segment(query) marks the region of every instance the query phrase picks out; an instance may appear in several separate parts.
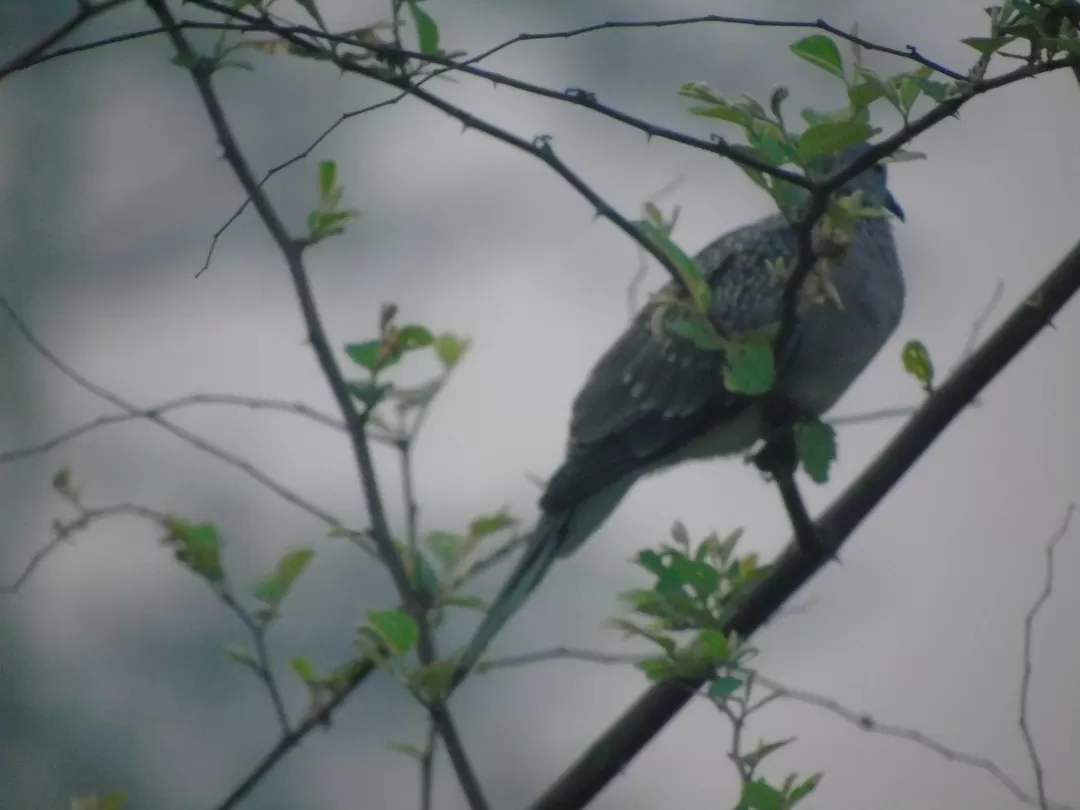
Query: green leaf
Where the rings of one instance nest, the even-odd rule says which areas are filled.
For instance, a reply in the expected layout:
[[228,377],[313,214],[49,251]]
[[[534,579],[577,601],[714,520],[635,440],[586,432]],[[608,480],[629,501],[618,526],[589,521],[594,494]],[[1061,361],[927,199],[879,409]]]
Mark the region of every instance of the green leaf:
[[221,565],[220,552],[222,543],[216,527],[210,523],[191,524],[179,519],[167,519],[167,527],[171,533],[171,538],[176,544],[175,556],[184,565],[210,582],[216,584],[224,581],[224,571]]
[[481,612],[487,611],[488,603],[483,599],[474,595],[462,594],[451,596],[443,600],[443,605],[460,607],[464,609],[475,610]]
[[790,46],[791,51],[796,55],[824,70],[841,78],[845,78],[843,62],[840,52],[835,42],[828,36],[821,34],[815,34],[799,40]]
[[126,795],[119,791],[110,791],[110,792],[98,798],[96,810],[122,810],[126,806],[128,801]]
[[439,51],[439,33],[437,25],[432,17],[419,6],[418,0],[406,0],[417,30],[417,34],[420,51],[425,54],[432,54]]
[[944,102],[948,97],[949,89],[949,85],[918,75],[911,75],[907,77],[909,81],[917,86],[926,95],[936,102]]
[[710,684],[708,690],[708,696],[715,699],[724,699],[729,697],[733,694],[741,687],[744,682],[742,679],[732,675],[727,675],[714,679]]
[[424,541],[428,548],[444,566],[450,567],[458,561],[460,554],[466,543],[466,538],[458,534],[442,531],[434,531],[427,534]]
[[678,577],[681,582],[690,586],[696,593],[700,599],[705,599],[717,591],[719,584],[719,573],[710,565],[696,561],[680,554],[671,554],[671,563],[667,570],[672,575]]
[[739,806],[740,810],[786,810],[787,804],[784,794],[761,779],[743,784]]
[[378,339],[361,343],[346,345],[345,349],[346,353],[351,360],[357,364],[371,371],[375,371],[379,363],[382,344]]
[[908,341],[902,351],[902,359],[905,370],[919,382],[927,393],[932,393],[933,389],[934,369],[929,353],[924,344],[919,341]]
[[458,363],[468,348],[470,343],[469,339],[456,336],[450,333],[443,333],[436,337],[434,341],[435,352],[440,361],[447,370],[454,368]]
[[395,343],[399,343],[404,350],[408,351],[425,348],[434,344],[435,338],[431,331],[425,327],[420,325],[411,324],[402,327],[395,337]]
[[836,458],[836,442],[834,428],[820,421],[797,424],[794,430],[797,453],[803,468],[813,481],[819,484],[827,482],[831,464]]
[[722,663],[728,661],[731,655],[730,643],[723,633],[717,630],[707,628],[702,630],[696,641],[696,646],[707,655],[708,659],[711,663]]
[[1048,39],[1044,44],[1046,48],[1051,54],[1055,54],[1060,51],[1065,51],[1074,56],[1080,56],[1080,39],[1068,37]]
[[894,108],[902,111],[899,92],[896,84],[891,79],[887,79],[883,77],[875,71],[867,68],[859,68],[857,72],[857,77],[861,79],[866,83],[876,88],[879,92],[879,97],[885,97]]
[[314,553],[311,548],[299,548],[287,552],[278,562],[273,572],[256,582],[251,591],[255,598],[271,606],[275,606],[287,595],[293,584],[309,563]]
[[258,668],[257,659],[253,653],[241,644],[235,642],[227,641],[222,644],[223,649],[229,657],[238,663],[253,668]]
[[445,697],[449,683],[455,673],[455,664],[451,661],[436,661],[430,664],[420,666],[411,672],[408,679],[409,686],[418,693],[422,699],[429,698]]
[[395,654],[403,654],[409,652],[416,644],[419,638],[418,628],[412,617],[400,610],[367,610],[367,616],[369,625]]
[[397,741],[387,742],[387,748],[392,751],[417,759],[424,759],[427,755],[425,751],[410,743]]
[[198,66],[202,58],[200,55],[191,51],[183,53],[179,53],[173,56],[170,60],[172,64],[187,70],[193,70]]
[[320,163],[318,172],[319,192],[321,198],[325,199],[330,197],[336,185],[336,162],[332,160],[327,160]]
[[369,380],[347,381],[347,387],[351,395],[366,406],[369,410],[373,408],[395,388],[389,383],[376,383]]
[[749,127],[753,118],[744,111],[724,100],[724,101],[703,106],[691,107],[689,111],[692,115],[717,119],[727,121],[743,127]]
[[470,524],[469,535],[472,539],[477,540],[490,536],[517,525],[518,521],[510,514],[508,507],[504,507],[497,512],[489,515],[481,515]]
[[776,166],[781,166],[798,158],[797,153],[793,152],[787,142],[786,135],[775,123],[763,121],[754,121],[747,131],[747,138],[750,144],[760,153],[767,162]]
[[799,801],[811,793],[820,783],[824,775],[822,772],[817,772],[809,777],[802,783],[788,792],[788,806],[792,807]]
[[884,95],[884,91],[881,85],[868,81],[860,81],[851,85],[848,89],[848,95],[851,108],[857,111],[863,111]]
[[797,146],[800,157],[805,160],[836,153],[848,147],[865,142],[880,130],[860,121],[828,121],[811,126],[798,137]]
[[648,658],[635,662],[634,666],[643,672],[649,680],[662,680],[674,677],[677,675],[675,662],[666,658]]
[[299,656],[295,656],[290,661],[290,665],[295,674],[306,683],[313,683],[319,680],[316,670],[313,664],[309,659]]
[[675,640],[662,633],[642,627],[632,622],[622,619],[609,619],[606,624],[619,630],[628,636],[644,638],[660,646],[669,656],[678,649]]
[[706,311],[710,300],[711,291],[700,269],[695,262],[676,245],[664,231],[648,220],[637,220],[631,223],[643,236],[661,250],[673,263],[683,283],[688,290],[697,311],[702,312]]
[[430,595],[436,593],[439,587],[439,577],[430,563],[424,555],[418,551],[414,554],[412,550],[401,543],[395,543],[411,583],[423,595]]
[[972,37],[961,39],[963,43],[983,54],[992,54],[1014,41],[1017,37],[1009,36],[998,36],[996,37]]
[[321,30],[326,31],[326,27],[320,13],[317,8],[314,0],[296,0],[297,4],[301,6],[315,21]]
[[739,757],[740,762],[749,767],[754,769],[769,755],[795,741],[796,738],[793,737],[768,743],[760,743],[754,751],[745,755]]
[[668,319],[666,323],[668,330],[672,333],[691,342],[699,348],[708,351],[717,351],[724,348],[725,343],[712,326],[703,318],[696,318],[678,317],[674,319]]
[[751,338],[743,342],[732,342],[726,347],[724,362],[724,384],[728,391],[750,395],[759,395],[767,393],[772,388],[775,377],[775,370],[772,348],[766,338]]
[[[763,173],[756,169],[737,163],[738,167],[756,184],[764,189],[769,190],[769,184]],[[753,147],[739,144],[734,144],[731,148],[740,154],[752,157],[767,163],[771,162],[765,155]]]

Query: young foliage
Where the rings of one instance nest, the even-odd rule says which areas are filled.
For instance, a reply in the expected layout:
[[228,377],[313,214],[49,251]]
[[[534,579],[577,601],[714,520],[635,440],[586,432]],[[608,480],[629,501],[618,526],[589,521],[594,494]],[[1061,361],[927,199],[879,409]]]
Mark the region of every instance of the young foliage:
[[356,210],[339,208],[344,189],[337,182],[337,164],[333,161],[327,160],[320,163],[318,171],[318,205],[308,216],[307,221],[308,231],[307,244],[314,244],[332,236],[344,233],[344,224],[360,215]]
[[190,524],[180,518],[167,518],[166,527],[170,533],[166,541],[173,546],[176,559],[213,585],[220,585],[225,580],[225,573],[221,561],[222,540],[215,525],[207,523]]
[[915,340],[906,343],[902,351],[902,360],[905,370],[919,382],[925,392],[929,394],[933,392],[933,383],[935,370],[927,348],[922,342]]

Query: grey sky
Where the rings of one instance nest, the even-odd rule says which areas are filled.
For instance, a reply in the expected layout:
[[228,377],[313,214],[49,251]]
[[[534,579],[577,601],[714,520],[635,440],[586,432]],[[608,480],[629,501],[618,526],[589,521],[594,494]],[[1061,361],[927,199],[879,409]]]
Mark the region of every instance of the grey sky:
[[[54,62],[0,85],[0,285],[45,342],[85,375],[142,406],[198,391],[277,397],[333,409],[308,348],[282,261],[250,212],[223,236],[209,271],[196,280],[212,234],[243,199],[185,73],[169,65],[165,42],[150,41]],[[454,528],[505,503],[531,520],[537,491],[525,474],[548,475],[560,460],[570,402],[590,364],[626,323],[625,289],[639,261],[633,246],[542,164],[412,101],[347,122],[308,159],[272,181],[271,195],[297,228],[314,199],[317,160],[338,160],[348,204],[364,214],[346,234],[311,251],[310,270],[335,345],[370,335],[381,302],[397,301],[404,319],[472,335],[474,348],[431,416],[416,457],[425,528]],[[1017,725],[1022,619],[1042,586],[1045,543],[1080,490],[1080,390],[1073,372],[1080,325],[1072,305],[940,440],[865,523],[844,554],[797,598],[808,610],[781,620],[757,637],[762,671],[788,685],[827,694],[882,721],[911,726],[956,748],[993,759],[1030,791],[1033,784]],[[222,640],[243,640],[242,629],[139,523],[104,523],[55,556],[1,612],[0,701],[0,804],[44,809],[83,789],[126,788],[148,806],[211,807],[274,739],[273,714],[257,683],[219,652]],[[1080,88],[1059,74],[990,93],[914,143],[931,160],[895,167],[890,183],[908,218],[897,234],[909,284],[908,310],[896,338],[835,412],[852,413],[920,401],[898,359],[904,340],[921,338],[943,371],[955,361],[999,279],[1006,287],[990,329],[1074,242],[1080,199]],[[343,657],[362,611],[394,600],[388,579],[366,559],[257,485],[146,424],[103,429],[41,458],[0,467],[5,533],[2,570],[17,571],[64,509],[48,492],[52,472],[71,464],[91,503],[138,502],[223,526],[234,580],[247,583],[293,544],[314,543],[318,556],[291,599],[273,644],[295,714],[304,703],[284,664],[297,653],[327,665]],[[700,78],[731,96],[790,85],[792,109],[840,105],[838,86],[788,53],[792,32],[696,25],[518,45],[487,66],[552,88],[585,87],[613,106],[706,137],[711,126],[687,115],[677,86]],[[564,645],[625,649],[599,622],[615,613],[614,593],[643,580],[626,559],[682,519],[695,537],[745,526],[747,546],[771,556],[790,536],[777,494],[738,460],[692,465],[641,483],[587,547],[556,570],[495,646],[503,654]],[[730,165],[576,109],[465,78],[431,85],[440,95],[527,138],[550,133],[556,152],[625,215],[678,176],[679,242],[691,250],[770,209],[771,202]],[[646,686],[635,670],[555,662],[474,680],[452,704],[493,807],[524,807]],[[718,13],[825,19],[896,47],[914,43],[927,55],[963,71],[975,54],[956,40],[983,32],[982,2],[741,2],[430,3],[447,47],[475,53],[524,31],[556,30],[611,19]],[[751,728],[754,738],[799,737],[766,772],[827,772],[811,807],[1016,808],[1019,803],[984,773],[949,763],[910,743],[865,734],[817,709],[783,701]],[[315,734],[249,802],[255,807],[415,807],[415,766],[384,742],[422,740],[423,719],[396,685],[380,678],[351,700],[329,734]],[[381,88],[281,56],[220,76],[220,93],[251,160],[262,170],[297,153],[341,113],[383,98]],[[285,416],[207,408],[177,417],[354,524],[366,523],[347,446],[337,435]],[[1037,624],[1032,719],[1051,797],[1066,803],[1080,796],[1080,703],[1077,699],[1078,525],[1059,547],[1057,590]],[[596,808],[732,807],[737,791],[726,722],[705,703],[687,709],[598,799]],[[0,322],[0,451],[27,444],[109,411],[26,350],[9,324]],[[812,507],[823,507],[889,439],[899,422],[845,428],[831,484],[805,488]],[[0,60],[69,11],[12,3],[1,10]],[[332,26],[360,25],[384,14],[383,3],[322,2]],[[446,762],[439,761],[437,808],[465,807]],[[391,455],[377,457],[393,517],[402,514]],[[447,628],[447,647],[468,630],[464,618]],[[122,18],[130,28],[152,24],[142,11]],[[870,58],[885,71],[903,70],[901,62]]]

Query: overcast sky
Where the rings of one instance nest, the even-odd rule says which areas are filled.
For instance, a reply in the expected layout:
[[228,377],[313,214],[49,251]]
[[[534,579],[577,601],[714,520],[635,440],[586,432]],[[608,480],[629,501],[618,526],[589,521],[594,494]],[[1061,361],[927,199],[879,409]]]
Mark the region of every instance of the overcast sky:
[[[190,82],[159,39],[53,61],[0,84],[0,288],[52,349],[91,379],[142,406],[201,391],[271,397],[333,409],[308,347],[282,260],[250,211],[222,236],[208,271],[197,279],[213,234],[243,200]],[[381,302],[397,302],[403,319],[472,336],[473,350],[432,413],[416,455],[423,527],[453,530],[504,504],[531,521],[537,492],[528,475],[548,476],[561,459],[570,402],[590,365],[627,322],[626,289],[638,264],[635,247],[541,163],[411,100],[348,121],[307,159],[272,180],[269,191],[295,229],[313,205],[317,160],[336,159],[356,224],[309,254],[311,276],[334,346],[371,336]],[[1071,305],[934,445],[852,538],[843,555],[796,597],[801,609],[757,636],[762,673],[995,762],[1029,792],[1035,784],[1017,724],[1023,619],[1045,583],[1045,545],[1080,492],[1080,383],[1075,372],[1080,319]],[[259,685],[219,650],[244,631],[199,581],[175,563],[147,524],[120,520],[98,526],[52,557],[18,596],[0,605],[0,799],[5,807],[58,808],[77,791],[124,788],[145,806],[211,808],[274,741],[274,715]],[[847,414],[918,402],[921,394],[898,360],[904,341],[922,339],[942,373],[957,359],[1000,280],[1005,289],[990,330],[1076,241],[1080,195],[1080,89],[1067,73],[991,92],[914,142],[930,159],[892,169],[890,186],[908,216],[896,233],[908,283],[907,312],[895,338],[835,411]],[[48,485],[58,467],[71,465],[90,505],[132,501],[222,526],[231,575],[244,584],[297,543],[317,548],[272,640],[291,710],[299,716],[305,696],[285,664],[299,653],[325,666],[344,658],[364,609],[394,602],[387,576],[318,523],[246,477],[146,423],[97,430],[40,458],[0,466],[4,535],[0,556],[7,579],[26,562],[65,510]],[[552,88],[585,87],[611,106],[707,138],[711,122],[690,118],[676,89],[690,79],[764,99],[778,82],[791,87],[791,109],[843,104],[839,85],[786,51],[795,31],[705,25],[615,32],[513,46],[486,66]],[[564,645],[626,649],[601,620],[616,613],[615,592],[646,580],[627,560],[636,549],[661,542],[676,518],[696,537],[744,526],[746,547],[772,556],[790,536],[776,492],[736,459],[685,467],[640,483],[589,546],[560,566],[494,647],[504,655]],[[550,134],[555,152],[626,216],[675,178],[683,182],[665,201],[684,209],[675,236],[690,250],[770,210],[771,202],[735,168],[700,151],[656,141],[589,112],[466,78],[428,85],[445,98],[526,138]],[[647,686],[636,670],[563,661],[494,674],[463,687],[451,704],[493,807],[525,807]],[[981,0],[877,2],[429,2],[447,48],[477,53],[522,31],[554,31],[604,21],[715,13],[826,20],[965,71],[975,55],[957,40],[985,32]],[[988,773],[946,761],[919,745],[862,732],[820,709],[784,700],[762,714],[751,736],[799,740],[768,761],[767,774],[827,772],[811,806],[841,810],[1020,806]],[[253,794],[249,808],[414,808],[416,766],[385,743],[423,741],[423,717],[397,685],[382,677],[349,701],[329,734],[316,734]],[[341,114],[389,96],[380,86],[280,56],[219,75],[219,92],[250,160],[261,171],[297,154]],[[1052,799],[1066,803],[1080,795],[1080,708],[1075,630],[1080,603],[1080,524],[1059,545],[1055,591],[1036,624],[1030,719]],[[294,417],[206,407],[176,418],[354,525],[366,525],[348,446],[338,435]],[[725,720],[704,701],[688,707],[594,803],[597,808],[730,808],[738,795]],[[0,452],[44,439],[111,410],[50,367],[0,318]],[[897,420],[843,429],[831,483],[803,488],[815,509],[838,494],[901,425]],[[0,62],[66,17],[70,2],[0,7]],[[355,27],[385,16],[384,2],[321,2],[332,27]],[[390,513],[400,528],[401,501],[391,455],[377,455]],[[90,31],[99,36],[154,24],[137,5]],[[446,761],[438,762],[437,808],[465,807]],[[447,628],[447,648],[469,629],[464,619]],[[869,58],[882,71],[906,69],[898,60]]]

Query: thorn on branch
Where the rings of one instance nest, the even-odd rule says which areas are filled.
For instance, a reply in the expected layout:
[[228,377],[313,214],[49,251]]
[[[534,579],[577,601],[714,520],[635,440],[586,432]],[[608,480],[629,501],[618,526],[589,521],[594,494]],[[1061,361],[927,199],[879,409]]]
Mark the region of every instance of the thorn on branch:
[[566,96],[572,100],[588,104],[594,104],[598,103],[598,99],[595,93],[582,88],[574,87],[569,87],[564,91]]

